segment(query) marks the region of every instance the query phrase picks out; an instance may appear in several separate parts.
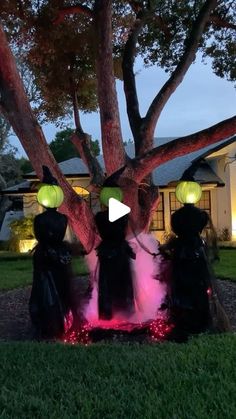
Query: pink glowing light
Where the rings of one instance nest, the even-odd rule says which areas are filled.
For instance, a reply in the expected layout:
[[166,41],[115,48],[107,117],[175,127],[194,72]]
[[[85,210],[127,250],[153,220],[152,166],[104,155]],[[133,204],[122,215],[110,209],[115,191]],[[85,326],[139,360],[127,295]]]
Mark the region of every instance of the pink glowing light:
[[90,334],[94,329],[109,330],[113,331],[114,335],[118,332],[127,332],[131,336],[133,332],[145,332],[147,337],[150,336],[152,341],[161,341],[165,340],[172,330],[174,326],[164,319],[158,319],[150,322],[140,323],[129,323],[127,322],[122,324],[114,320],[109,322],[109,326],[101,327],[101,324],[96,326],[89,324],[84,325],[77,331],[70,331],[66,333],[63,339],[63,343],[73,345],[77,344],[81,344],[86,346],[92,343],[92,339]]

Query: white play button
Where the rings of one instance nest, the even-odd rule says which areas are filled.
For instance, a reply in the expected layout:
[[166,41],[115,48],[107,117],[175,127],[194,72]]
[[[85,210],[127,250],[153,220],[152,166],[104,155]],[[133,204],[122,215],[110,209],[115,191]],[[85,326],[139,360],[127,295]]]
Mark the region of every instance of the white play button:
[[113,222],[126,215],[126,214],[130,213],[131,210],[128,206],[113,198],[110,198],[109,201],[109,221],[112,222]]

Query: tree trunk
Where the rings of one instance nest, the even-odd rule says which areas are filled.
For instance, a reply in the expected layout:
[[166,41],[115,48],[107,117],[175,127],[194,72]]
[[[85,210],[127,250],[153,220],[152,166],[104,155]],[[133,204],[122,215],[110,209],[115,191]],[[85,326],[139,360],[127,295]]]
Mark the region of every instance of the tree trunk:
[[[11,204],[10,199],[9,201],[8,197],[2,195],[2,197],[0,194],[0,230],[2,225],[2,224],[6,211],[10,208]],[[1,175],[0,173],[0,192],[1,194],[1,190],[5,189],[7,186],[5,181]]]
[[74,231],[81,241],[84,246],[87,250],[91,248],[91,243],[96,241],[93,215],[86,202],[78,197],[66,180],[59,168],[50,150],[43,133],[32,111],[24,89],[22,81],[17,70],[16,63],[11,51],[3,30],[0,26],[0,92],[1,96],[0,107],[0,111],[9,122],[20,141],[32,164],[38,177],[42,180],[42,165],[48,166],[53,174],[57,179],[65,194],[65,200],[61,210],[69,217],[70,223]]
[[[112,45],[112,0],[95,0],[93,15],[98,43],[96,62],[98,90],[98,99],[100,111],[103,151],[106,175],[110,175],[125,165],[125,169],[119,180],[120,185],[124,188],[125,203],[131,207],[131,218],[139,230],[146,229],[150,220],[151,212],[158,203],[158,189],[151,185],[140,192],[140,184],[152,171],[166,162],[182,155],[199,149],[234,134],[236,130],[236,117],[231,118],[205,130],[171,142],[165,145],[150,150],[152,143],[155,126],[163,107],[176,87],[182,80],[195,54],[210,12],[214,8],[215,0],[207,0],[199,18],[196,22],[184,55],[171,80],[167,82],[152,103],[145,118],[140,118],[137,101],[130,101],[130,90],[135,91],[132,56],[135,46],[135,41],[127,52],[131,56],[126,69],[127,89],[127,102],[131,103],[133,111],[129,117],[139,124],[139,129],[135,126],[133,130],[137,136],[136,141],[136,158],[128,160],[123,146],[113,66]],[[93,215],[86,202],[77,196],[61,172],[48,146],[43,133],[31,109],[13,57],[4,32],[0,26],[0,111],[10,123],[23,146],[39,178],[42,179],[42,164],[48,166],[64,190],[65,202],[61,209],[69,218],[71,226],[87,250],[91,250],[98,241]],[[80,143],[84,160],[90,159],[87,137],[83,137],[84,142]],[[90,171],[95,173],[99,167],[90,162]],[[85,13],[90,13],[87,9],[83,9]],[[194,43],[189,42],[194,38]]]
[[95,5],[95,18],[96,34],[98,42],[96,62],[97,84],[98,98],[100,114],[102,137],[103,152],[106,171],[107,175],[110,175],[125,164],[125,152],[122,137],[116,88],[113,66],[112,27],[112,0],[96,0]]

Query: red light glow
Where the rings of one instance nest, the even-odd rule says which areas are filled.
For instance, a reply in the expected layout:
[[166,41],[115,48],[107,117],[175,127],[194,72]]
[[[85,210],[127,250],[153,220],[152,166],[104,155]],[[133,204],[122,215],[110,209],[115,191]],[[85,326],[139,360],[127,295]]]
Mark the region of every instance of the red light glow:
[[150,325],[149,328],[151,335],[151,339],[154,341],[160,341],[165,339],[172,330],[174,326],[174,325],[169,323],[166,321],[162,319],[156,319],[158,320],[154,320]]
[[123,332],[134,336],[140,332],[147,336],[147,340],[151,338],[152,341],[162,341],[166,339],[168,335],[173,329],[174,325],[169,323],[164,319],[157,319],[151,322],[139,323],[129,323],[113,321],[109,321],[109,325],[101,324],[94,325],[88,324],[84,325],[77,331],[68,331],[64,336],[63,341],[64,343],[73,345],[77,344],[81,344],[86,346],[92,343],[92,331],[101,329],[101,333],[103,329],[104,330],[111,331],[115,336],[117,332]]
[[75,345],[76,344],[82,344],[86,346],[90,343],[91,343],[89,336],[89,327],[86,325],[85,324],[82,328],[77,331],[69,331],[64,335],[63,340],[64,343],[69,344]]

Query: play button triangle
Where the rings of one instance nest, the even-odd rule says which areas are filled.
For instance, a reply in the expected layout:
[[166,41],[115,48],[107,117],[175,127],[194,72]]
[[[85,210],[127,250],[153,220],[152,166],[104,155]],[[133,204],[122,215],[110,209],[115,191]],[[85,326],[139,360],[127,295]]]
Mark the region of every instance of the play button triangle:
[[129,213],[130,213],[131,209],[128,206],[113,198],[110,198],[109,201],[109,221],[112,222],[113,222],[124,216]]

